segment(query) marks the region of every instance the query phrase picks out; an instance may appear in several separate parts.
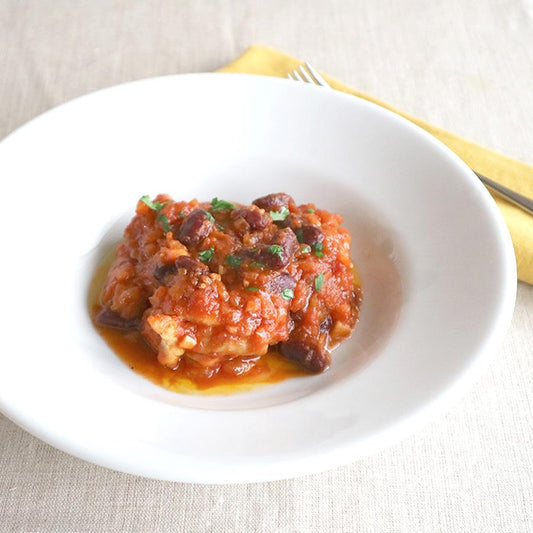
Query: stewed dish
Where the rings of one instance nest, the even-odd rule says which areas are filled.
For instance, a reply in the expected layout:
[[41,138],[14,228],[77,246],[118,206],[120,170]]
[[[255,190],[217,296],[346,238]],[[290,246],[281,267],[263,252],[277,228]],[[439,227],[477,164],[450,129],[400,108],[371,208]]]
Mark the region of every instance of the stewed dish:
[[98,304],[93,309],[95,323],[101,332],[113,330],[113,345],[118,346],[118,338],[143,340],[143,357],[206,388],[221,379],[243,379],[247,376],[272,373],[272,358],[282,361],[287,375],[325,372],[331,364],[331,350],[350,335],[356,323],[361,303],[361,292],[350,256],[350,234],[342,225],[342,217],[309,203],[297,205],[289,194],[275,193],[255,199],[249,206],[214,198],[211,202],[177,201],[162,193],[152,200],[146,195],[138,201],[135,215],[127,227],[108,272]]

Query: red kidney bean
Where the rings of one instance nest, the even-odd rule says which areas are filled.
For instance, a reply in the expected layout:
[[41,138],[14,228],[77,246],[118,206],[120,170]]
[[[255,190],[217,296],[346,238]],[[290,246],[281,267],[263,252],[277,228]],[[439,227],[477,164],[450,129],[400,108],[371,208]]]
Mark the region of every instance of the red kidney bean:
[[180,227],[173,230],[173,236],[183,244],[187,246],[193,244],[197,244],[207,237],[213,228],[213,224],[204,210],[200,209],[195,209],[184,218]]
[[274,221],[274,225],[275,223],[278,228],[286,228],[288,227],[293,228],[299,217],[296,216],[292,214],[287,216],[284,220],[278,220]]
[[124,318],[118,313],[110,309],[104,308],[97,314],[96,319],[97,324],[104,326],[122,330],[128,330],[137,329],[139,325],[138,321],[133,319],[128,319]]
[[243,218],[247,223],[252,231],[260,230],[266,228],[270,222],[270,218],[265,214],[261,212],[258,208],[242,208],[232,212],[232,218]]
[[252,203],[268,212],[271,211],[279,211],[283,207],[288,208],[290,202],[294,202],[293,201],[292,197],[285,193],[273,193],[256,199]]
[[307,225],[309,226],[304,226],[296,230],[298,236],[298,240],[303,243],[313,246],[323,241],[324,237],[322,230],[315,226]]
[[176,273],[177,269],[175,263],[167,263],[165,264],[160,264],[156,265],[153,271],[153,275],[155,279],[164,284],[166,276]]
[[[293,231],[289,228],[277,231],[270,244],[264,245],[260,250],[260,261],[268,267],[276,270],[285,267],[291,260],[299,245],[296,237]],[[279,252],[272,247],[278,245],[281,249]]]
[[287,341],[279,344],[279,348],[281,355],[300,364],[303,368],[311,372],[320,373],[328,369],[330,364],[330,354],[317,346],[300,340],[290,339]]
[[266,282],[265,289],[269,292],[273,294],[278,294],[282,293],[286,289],[294,289],[296,285],[296,282],[292,276],[287,273],[280,273],[280,274]]
[[193,258],[186,255],[184,255],[177,258],[174,263],[176,269],[184,269],[193,274],[198,275],[205,275],[209,273],[209,269],[208,266]]

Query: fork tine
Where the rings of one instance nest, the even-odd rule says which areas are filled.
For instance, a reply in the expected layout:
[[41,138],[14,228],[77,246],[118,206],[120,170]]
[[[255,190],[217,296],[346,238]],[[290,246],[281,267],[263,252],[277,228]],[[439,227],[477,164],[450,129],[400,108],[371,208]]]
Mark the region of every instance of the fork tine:
[[291,73],[288,73],[287,76],[287,78],[293,81],[298,81],[294,79]]
[[315,82],[308,73],[303,66],[304,65],[300,65],[299,68],[300,73],[307,83],[315,84]]
[[299,74],[297,70],[294,70],[292,73],[294,77],[295,80],[298,81],[302,82],[304,81],[300,75]]
[[320,85],[326,87],[330,87],[329,83],[318,73],[310,63],[306,62],[305,61],[305,65],[308,70],[318,85]]

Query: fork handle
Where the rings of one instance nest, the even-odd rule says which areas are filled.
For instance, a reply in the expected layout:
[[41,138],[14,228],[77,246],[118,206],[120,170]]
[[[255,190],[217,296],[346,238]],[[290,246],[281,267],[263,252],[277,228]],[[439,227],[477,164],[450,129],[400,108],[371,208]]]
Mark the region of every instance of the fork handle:
[[475,173],[479,179],[487,186],[506,199],[526,212],[533,215],[533,200],[527,197],[517,193],[476,172]]

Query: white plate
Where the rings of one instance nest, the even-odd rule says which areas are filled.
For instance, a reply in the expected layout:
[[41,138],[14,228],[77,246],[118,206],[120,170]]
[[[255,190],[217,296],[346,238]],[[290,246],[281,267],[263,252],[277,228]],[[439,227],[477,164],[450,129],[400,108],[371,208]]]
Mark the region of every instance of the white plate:
[[[464,388],[501,343],[512,314],[516,284],[514,256],[508,232],[491,197],[466,166],[440,143],[414,125],[372,104],[344,94],[282,80],[248,76],[200,74],[150,79],[97,92],[56,108],[24,126],[0,144],[0,174],[2,178],[3,313],[4,335],[0,366],[0,407],[7,416],[41,439],[69,453],[110,468],[153,478],[194,482],[251,482],[298,476],[353,461],[395,442],[445,405]],[[165,391],[130,371],[93,330],[87,312],[87,287],[94,268],[109,245],[117,240],[140,195],[168,192],[178,199],[221,197],[246,203],[263,194],[282,190],[292,194],[298,203],[310,201],[343,214],[353,237],[353,256],[362,276],[365,303],[354,336],[334,353],[332,369],[324,375],[295,379],[237,396],[186,396]]]

